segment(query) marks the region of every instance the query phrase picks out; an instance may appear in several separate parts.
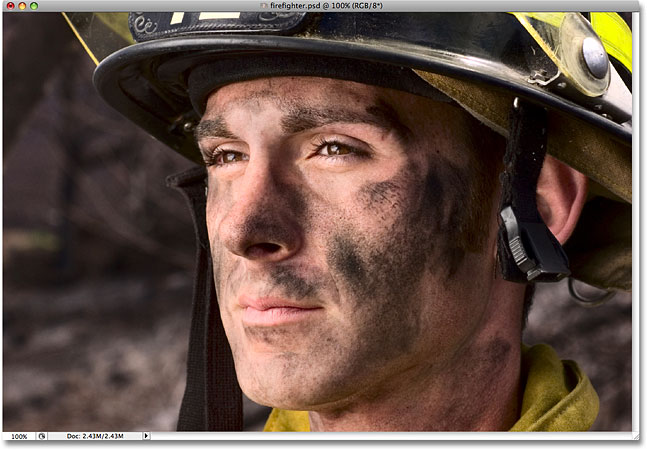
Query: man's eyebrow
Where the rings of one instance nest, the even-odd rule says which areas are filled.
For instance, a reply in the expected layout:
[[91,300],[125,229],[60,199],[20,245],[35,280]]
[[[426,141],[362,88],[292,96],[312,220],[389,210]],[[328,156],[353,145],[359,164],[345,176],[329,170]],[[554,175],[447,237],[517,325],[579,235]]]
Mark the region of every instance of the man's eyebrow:
[[201,120],[199,124],[196,127],[194,133],[195,138],[198,142],[202,139],[209,137],[217,137],[231,139],[240,139],[227,128],[224,118],[216,115],[214,118]]
[[333,123],[364,123],[376,126],[388,132],[395,132],[398,138],[403,141],[407,141],[412,133],[410,129],[402,123],[394,109],[383,101],[368,107],[363,111],[351,111],[340,108],[324,108],[320,109],[301,106],[292,107],[288,113],[281,121],[282,131],[287,134],[293,134]]

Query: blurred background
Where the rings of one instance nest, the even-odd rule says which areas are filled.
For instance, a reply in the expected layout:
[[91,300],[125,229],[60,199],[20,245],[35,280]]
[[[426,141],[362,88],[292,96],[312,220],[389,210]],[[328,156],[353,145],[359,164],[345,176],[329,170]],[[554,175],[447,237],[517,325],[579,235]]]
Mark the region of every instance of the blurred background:
[[[191,167],[190,162],[172,152],[114,112],[100,100],[91,83],[94,66],[59,13],[3,14],[3,426],[4,431],[174,431],[183,391],[190,319],[194,251],[193,232],[188,210],[179,193],[165,187],[164,177]],[[600,414],[592,429],[631,431],[631,422],[631,294],[618,294],[597,308],[582,307],[571,298],[566,283],[539,286],[524,339],[527,344],[542,342],[552,345],[563,359],[575,359],[590,377],[600,397]],[[269,410],[244,400],[246,430],[261,430]]]

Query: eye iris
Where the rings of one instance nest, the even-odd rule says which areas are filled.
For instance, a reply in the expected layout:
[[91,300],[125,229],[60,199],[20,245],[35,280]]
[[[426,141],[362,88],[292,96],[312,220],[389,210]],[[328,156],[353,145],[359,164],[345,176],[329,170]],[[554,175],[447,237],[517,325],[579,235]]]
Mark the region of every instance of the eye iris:
[[329,154],[332,155],[341,155],[349,153],[349,152],[347,148],[338,144],[330,144],[329,147]]
[[234,162],[238,160],[237,155],[234,153],[226,153],[224,156],[225,162]]

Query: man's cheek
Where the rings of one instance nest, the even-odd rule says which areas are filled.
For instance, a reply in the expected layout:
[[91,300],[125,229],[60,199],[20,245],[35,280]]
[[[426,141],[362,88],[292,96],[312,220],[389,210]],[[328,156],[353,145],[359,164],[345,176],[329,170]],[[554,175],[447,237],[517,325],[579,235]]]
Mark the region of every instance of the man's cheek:
[[229,307],[239,288],[242,281],[240,274],[240,264],[235,262],[232,254],[228,252],[222,243],[217,238],[212,238],[210,234],[210,247],[212,271],[217,296],[221,309]]
[[374,292],[378,287],[388,292],[388,297],[399,297],[398,292],[408,292],[410,284],[416,284],[425,268],[443,278],[449,278],[462,263],[467,249],[476,244],[465,241],[466,230],[471,226],[471,206],[465,201],[471,197],[472,182],[469,169],[454,166],[442,158],[432,161],[426,171],[411,163],[390,179],[366,184],[359,189],[357,197],[361,214],[350,218],[346,232],[338,231],[333,239],[329,239],[329,261],[355,291]]
[[[355,320],[362,322],[366,329],[366,345],[376,349],[380,347],[396,353],[404,348],[405,341],[418,333],[417,319],[406,316],[406,312],[417,310],[413,306],[419,299],[414,294],[421,280],[430,248],[425,243],[430,228],[420,220],[421,194],[419,177],[411,168],[406,168],[390,179],[363,185],[358,192],[358,213],[346,219],[348,225],[336,227],[327,244],[327,262],[346,299],[347,306],[355,309]],[[390,342],[382,342],[386,337]]]
[[403,188],[401,185],[404,177],[401,175],[391,179],[379,182],[369,183],[363,186],[360,190],[360,200],[365,211],[372,211],[378,213],[377,219],[385,223],[392,219],[392,214],[387,213],[402,209],[402,195]]
[[225,252],[221,253],[222,257],[213,259],[213,265],[214,283],[219,301],[222,306],[231,309],[234,305],[238,296],[240,295],[241,286],[248,280],[249,276],[245,271],[243,263],[239,260],[234,260],[230,253]]
[[467,253],[480,252],[484,246],[482,229],[490,223],[482,223],[476,218],[480,217],[478,210],[488,205],[474,204],[475,189],[479,189],[470,167],[460,167],[453,165],[446,160],[432,166],[425,177],[423,189],[424,193],[423,202],[420,210],[422,214],[422,222],[426,224],[432,232],[429,238],[434,244],[436,249],[433,261],[433,265],[444,273],[444,280],[450,279],[463,264]]
[[209,246],[215,286],[218,292],[222,283],[230,271],[227,267],[228,262],[227,257],[228,252],[224,244],[221,239],[219,232],[220,225],[223,219],[231,209],[233,203],[230,197],[225,195],[227,190],[220,187],[216,192],[215,183],[210,183],[207,197],[206,214],[206,222]]
[[223,274],[226,273],[223,267],[223,247],[216,238],[214,238],[211,230],[209,230],[210,253],[211,259],[212,269],[214,281],[214,285],[218,293],[221,286],[222,278]]

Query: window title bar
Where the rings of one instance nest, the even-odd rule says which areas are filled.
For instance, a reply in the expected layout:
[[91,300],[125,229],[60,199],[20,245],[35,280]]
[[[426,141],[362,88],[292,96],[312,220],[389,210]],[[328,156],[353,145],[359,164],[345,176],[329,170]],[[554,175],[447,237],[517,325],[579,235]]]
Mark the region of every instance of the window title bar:
[[[617,1],[611,6],[608,1],[573,1],[567,2],[546,0],[539,2],[461,0],[441,1],[415,0],[350,1],[310,0],[285,1],[248,0],[226,1],[189,0],[185,1],[145,0],[126,1],[122,0],[103,1],[75,0],[39,0],[36,8],[29,7],[31,2],[2,1],[3,11],[15,13],[56,12],[113,12],[136,11],[148,12],[161,11],[173,11],[196,12],[201,11],[242,12],[271,11],[275,12],[292,11],[327,12],[352,12],[371,11],[394,12],[456,12],[503,11],[507,12],[524,11],[546,12],[553,11],[609,11],[610,7],[614,12],[639,12],[639,1]],[[18,8],[18,4],[25,4],[26,8]]]

